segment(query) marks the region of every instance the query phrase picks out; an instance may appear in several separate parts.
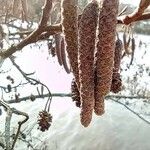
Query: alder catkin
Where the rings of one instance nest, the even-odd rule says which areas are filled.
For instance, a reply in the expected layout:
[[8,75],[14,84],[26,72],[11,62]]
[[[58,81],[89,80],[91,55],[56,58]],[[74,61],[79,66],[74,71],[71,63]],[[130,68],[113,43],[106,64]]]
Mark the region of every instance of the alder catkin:
[[69,75],[70,72],[70,68],[68,66],[66,58],[66,47],[64,39],[64,37],[62,37],[61,40],[61,58],[63,66],[65,70]]
[[55,37],[55,44],[56,54],[58,61],[59,65],[62,65],[61,50],[61,38],[62,38],[60,34],[58,33],[59,34],[55,34],[54,39]]
[[120,37],[118,37],[115,44],[115,51],[114,55],[115,53],[114,58],[114,69],[117,73],[119,71],[120,67],[121,60],[122,56],[123,44],[121,40],[118,38]]
[[66,46],[66,50],[68,54],[68,56],[72,71],[74,75],[77,86],[79,86],[79,82],[78,67],[78,22],[77,5],[78,0],[62,0],[62,28],[65,38]]
[[107,93],[108,94],[109,93],[111,86],[113,70],[114,54],[115,46],[115,42],[116,26],[117,22],[118,4],[118,0],[104,0],[102,4],[102,7],[100,11],[99,18],[99,26],[98,31],[99,33],[98,38],[96,58],[96,74],[95,93],[95,107],[94,107],[96,115],[102,115],[104,112],[104,99]]
[[94,56],[96,37],[96,30],[97,26],[98,14],[99,7],[97,2],[95,0],[87,5],[83,11],[82,15],[80,19],[79,28],[79,48],[78,50],[79,54],[78,58],[79,66],[79,73],[80,89],[81,109],[81,124],[86,127],[89,125],[92,119],[92,115],[94,108],[95,101],[94,96]]
[[135,40],[132,36],[131,43],[132,41],[131,46],[131,51],[132,49],[131,58],[130,65],[132,65],[134,57],[135,51]]
[[119,93],[117,92],[121,91],[122,87],[122,81],[121,79],[119,69],[120,71],[120,66],[121,62],[122,54],[123,45],[121,39],[120,41],[119,36],[116,41],[115,48],[114,64],[112,79],[111,90],[111,92],[115,93]]

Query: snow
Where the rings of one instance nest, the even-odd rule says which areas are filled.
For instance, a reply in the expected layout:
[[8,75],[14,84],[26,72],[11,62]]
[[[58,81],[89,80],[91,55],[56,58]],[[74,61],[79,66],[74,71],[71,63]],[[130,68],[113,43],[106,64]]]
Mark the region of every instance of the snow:
[[[37,130],[37,126],[33,129],[31,133],[33,137],[38,137],[44,143],[40,142],[35,143],[35,147],[39,148],[47,144],[49,150],[128,150],[150,150],[150,145],[149,141],[150,137],[150,126],[137,117],[122,106],[110,100],[106,101],[106,111],[104,115],[100,117],[94,115],[92,122],[88,128],[81,126],[79,117],[80,111],[79,109],[75,107],[70,98],[54,98],[51,108],[51,112],[53,115],[53,122],[48,132],[42,133]],[[35,122],[37,118],[38,111],[40,110],[43,105],[43,100],[36,100],[38,101],[28,103],[22,102],[21,106],[17,104],[12,104],[18,109],[28,113],[30,115],[30,119],[26,125],[24,125],[25,133],[32,127]],[[23,148],[18,142],[15,150],[20,150],[25,149],[25,144]],[[16,120],[13,120],[12,124],[16,124]]]

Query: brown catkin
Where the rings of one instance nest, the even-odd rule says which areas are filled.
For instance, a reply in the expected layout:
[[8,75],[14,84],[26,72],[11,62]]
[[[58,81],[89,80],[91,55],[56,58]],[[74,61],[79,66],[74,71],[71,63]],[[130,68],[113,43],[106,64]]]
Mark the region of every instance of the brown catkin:
[[96,30],[97,26],[98,14],[99,7],[97,2],[95,1],[88,4],[83,11],[80,21],[79,26],[79,55],[78,59],[79,65],[79,74],[80,88],[81,108],[81,124],[86,127],[89,125],[92,119],[92,115],[94,108],[95,101],[94,98],[94,55],[96,36]]
[[66,58],[66,47],[64,39],[64,37],[62,37],[61,42],[61,58],[63,66],[65,70],[69,75],[70,72],[70,68],[68,66]]
[[74,79],[73,78],[71,85],[71,95],[72,99],[75,103],[77,107],[80,107],[81,105],[80,97],[80,93],[79,93],[77,85]]
[[78,67],[78,22],[77,5],[78,0],[62,0],[62,27],[65,38],[66,44],[66,50],[68,54],[69,61],[72,69],[73,74],[74,74],[77,85],[78,86],[79,86],[79,82]]
[[135,40],[133,36],[131,42],[132,42],[131,45],[132,53],[131,54],[131,58],[130,65],[132,65],[134,57],[135,49]]
[[119,36],[116,41],[115,47],[115,51],[114,62],[114,69],[117,73],[119,71],[120,67],[121,60],[122,56],[123,44],[121,40],[120,41]]
[[62,39],[61,34],[57,33],[59,34],[55,34],[54,39],[55,37],[55,44],[56,54],[58,61],[59,65],[62,65],[61,50],[61,37]]
[[100,11],[99,18],[99,26],[98,31],[99,33],[98,38],[96,58],[96,74],[95,93],[95,107],[94,107],[96,115],[102,115],[104,112],[104,99],[107,93],[108,94],[109,93],[111,86],[113,70],[114,55],[115,47],[115,42],[116,26],[117,22],[118,4],[118,0],[104,0],[102,4],[102,7]]
[[119,93],[117,92],[121,91],[122,87],[122,82],[119,71],[120,69],[121,60],[122,56],[122,52],[123,46],[122,42],[119,38],[119,36],[116,41],[115,49],[114,64],[113,72],[112,81],[111,88],[111,92],[115,93]]
[[131,41],[130,34],[127,41],[127,36],[125,32],[124,32],[123,36],[123,40],[124,46],[125,54],[130,55],[131,53],[130,48],[129,50],[129,46]]

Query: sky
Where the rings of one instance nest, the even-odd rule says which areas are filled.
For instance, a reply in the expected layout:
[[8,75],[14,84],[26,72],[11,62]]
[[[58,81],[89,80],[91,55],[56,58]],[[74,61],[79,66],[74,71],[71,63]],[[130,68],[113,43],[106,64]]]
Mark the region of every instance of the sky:
[[120,0],[120,2],[130,4],[134,5],[138,5],[140,1],[141,0]]

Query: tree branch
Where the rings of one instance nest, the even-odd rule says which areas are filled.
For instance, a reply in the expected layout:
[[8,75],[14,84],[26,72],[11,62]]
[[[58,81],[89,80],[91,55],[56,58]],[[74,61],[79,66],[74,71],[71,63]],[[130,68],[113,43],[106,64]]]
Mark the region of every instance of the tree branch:
[[47,25],[48,20],[50,16],[50,12],[52,8],[52,0],[45,0],[45,3],[43,7],[42,16],[39,26],[39,28],[41,28]]
[[138,17],[133,19],[130,15],[130,17],[127,15],[122,16],[118,17],[118,24],[126,24],[127,25],[134,22],[146,20],[150,19],[150,13],[146,13]]
[[25,46],[31,43],[33,43],[37,41],[39,39],[37,38],[43,31],[44,33],[45,28],[44,27],[46,26],[48,19],[49,15],[50,17],[50,12],[52,7],[51,6],[52,0],[45,0],[45,4],[43,10],[40,24],[36,30],[35,30],[28,36],[18,44],[16,45],[17,46],[13,45],[9,48],[6,50],[2,52],[0,52],[0,56],[3,56],[1,57],[6,58],[10,56],[17,51],[22,49]]
[[[50,96],[53,97],[71,97],[71,93],[51,93],[51,96],[48,92],[47,94],[39,95],[34,95],[34,100],[42,98],[45,98]],[[121,98],[126,99],[150,99],[150,97],[140,96],[133,96],[119,95],[110,95],[106,96],[106,99],[114,98],[119,99]],[[15,103],[19,103],[23,101],[31,100],[32,102],[31,96],[32,95],[20,98],[16,101],[16,99],[12,99],[7,101],[4,101],[9,104]]]
[[144,18],[143,15],[142,15],[147,7],[150,5],[150,0],[141,0],[138,7],[137,8],[132,14],[127,15],[122,18],[121,22],[126,25],[130,24],[132,22],[139,21],[138,18],[141,17],[140,19],[144,20],[145,16]]

